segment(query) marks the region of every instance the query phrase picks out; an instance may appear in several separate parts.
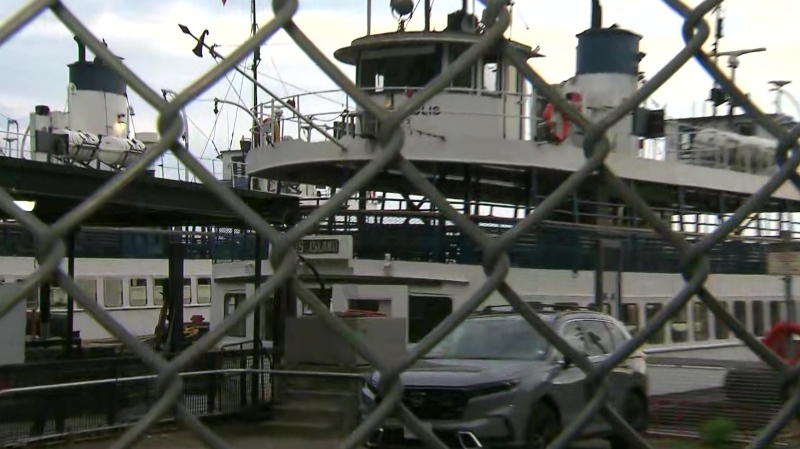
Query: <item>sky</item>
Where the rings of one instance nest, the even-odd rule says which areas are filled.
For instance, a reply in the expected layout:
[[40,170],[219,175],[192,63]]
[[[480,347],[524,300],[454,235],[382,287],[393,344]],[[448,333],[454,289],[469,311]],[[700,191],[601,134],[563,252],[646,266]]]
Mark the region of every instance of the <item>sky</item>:
[[[191,51],[195,41],[180,32],[179,23],[187,26],[196,34],[208,28],[207,42],[219,44],[218,52],[229,53],[250,34],[250,1],[228,0],[225,7],[220,0],[64,0],[65,5],[118,56],[156,91],[163,89],[179,90],[213,66],[212,57],[197,58]],[[44,104],[61,111],[66,107],[67,65],[76,59],[77,50],[71,34],[48,10],[0,47],[0,134],[8,117],[18,119],[23,130],[35,105]],[[800,2],[789,0],[725,0],[725,36],[720,45],[722,51],[766,46],[767,52],[744,56],[736,78],[763,110],[774,112],[774,93],[769,92],[768,81],[776,79],[795,80],[785,89],[800,98],[800,60],[793,55],[800,54],[800,40],[787,38],[800,12]],[[590,24],[590,0],[517,0],[513,10],[512,28],[506,35],[534,47],[539,45],[546,58],[532,60],[535,68],[550,82],[557,83],[574,75],[576,36]],[[199,97],[186,110],[190,122],[189,149],[209,166],[219,150],[238,147],[238,139],[248,133],[250,119],[235,107],[223,105],[218,116],[213,113],[214,96],[251,106],[253,88],[233,71]],[[604,26],[614,23],[642,35],[641,50],[648,54],[639,67],[651,76],[683,47],[681,18],[660,0],[604,0]],[[366,33],[366,0],[301,0],[295,22],[330,60],[334,51]],[[338,89],[282,30],[263,46],[259,77],[269,89],[279,96]],[[691,61],[651,98],[673,117],[708,113],[704,106],[712,81],[696,62]],[[321,96],[304,97],[300,110],[305,113],[338,112],[345,106],[344,96],[334,91]],[[155,131],[156,113],[129,88],[129,100],[135,111],[134,128],[140,132]],[[388,0],[373,1],[372,33],[393,31],[397,25],[388,8]],[[433,26],[442,29],[446,15],[460,7],[460,0],[435,0]],[[4,0],[0,21],[4,21],[28,0]],[[273,16],[270,1],[260,1],[256,11],[261,24]],[[408,29],[422,28],[422,14],[415,15]],[[784,101],[783,111],[798,116],[789,102]],[[351,66],[338,65],[350,78],[355,74]],[[175,162],[165,162],[167,174],[175,172]],[[267,100],[267,95],[260,91],[260,99]]]

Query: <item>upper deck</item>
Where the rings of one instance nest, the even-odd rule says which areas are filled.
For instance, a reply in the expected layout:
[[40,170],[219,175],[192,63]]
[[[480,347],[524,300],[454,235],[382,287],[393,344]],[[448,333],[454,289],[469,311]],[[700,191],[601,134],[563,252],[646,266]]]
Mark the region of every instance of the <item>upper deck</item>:
[[[543,114],[549,103],[517,69],[499,53],[490,51],[401,124],[405,137],[404,157],[414,163],[447,197],[516,205],[529,204],[531,196],[546,196],[585,163],[582,132],[573,127],[563,141],[552,133]],[[709,124],[665,119],[662,110],[650,110],[640,106],[607,132],[614,148],[606,163],[617,175],[633,184],[649,203],[659,208],[679,209],[682,202],[697,212],[722,213],[732,205],[721,207],[719,197],[735,198],[736,203],[757,191],[776,170],[772,146],[777,141],[734,130],[722,134],[705,130]],[[246,158],[248,174],[256,177],[337,188],[357,170],[373,159],[379,124],[342,91],[330,90],[296,95],[267,103],[269,144],[255,148]],[[361,37],[333,54],[339,61],[355,66],[355,84],[374,102],[389,111],[396,110],[445,70],[479,38],[479,34],[450,29],[440,32],[395,32]],[[597,120],[637,90],[643,77],[638,70],[640,36],[614,27],[590,29],[578,36],[577,75],[554,86],[566,95],[580,94],[582,109],[592,120]],[[387,169],[367,187],[368,191],[415,192],[398,170]],[[796,212],[800,193],[787,183],[774,193],[775,202],[764,207],[763,212]],[[579,198],[618,204],[598,189],[593,181],[577,193]],[[516,41],[510,44],[528,59],[543,56],[537,50]],[[284,101],[293,104],[302,117],[281,107]],[[327,138],[314,130],[307,122],[330,131]],[[338,109],[328,108],[326,101],[337,103]],[[694,199],[679,200],[688,193]]]

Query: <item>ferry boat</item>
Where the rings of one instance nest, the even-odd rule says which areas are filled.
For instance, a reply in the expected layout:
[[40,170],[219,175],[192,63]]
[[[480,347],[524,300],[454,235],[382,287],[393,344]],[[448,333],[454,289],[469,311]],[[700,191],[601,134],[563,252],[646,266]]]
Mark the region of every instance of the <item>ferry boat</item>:
[[[581,131],[564,120],[504,55],[493,49],[401,124],[406,139],[403,153],[454,205],[489,235],[501,235],[530,213],[584,163]],[[350,205],[324,220],[298,247],[306,261],[299,269],[302,281],[335,311],[365,309],[407,319],[407,342],[417,342],[464,302],[485,280],[478,246],[416,191],[396,168],[387,168],[363,189],[385,199],[378,211]],[[521,237],[508,253],[512,265],[506,281],[526,300],[547,303],[601,304],[635,333],[646,326],[683,286],[677,251],[653,232],[651,226],[592,176],[542,224]],[[774,140],[746,115],[691,118],[666,118],[665,111],[642,106],[608,130],[613,149],[606,164],[691,242],[714,229],[775,173]],[[378,105],[391,111],[402,106],[480,38],[483,23],[466,6],[448,15],[446,29],[413,31],[403,28],[409,15],[401,16],[398,30],[359,37],[333,54],[337,61],[355,67],[355,84]],[[360,107],[343,111],[331,125],[333,140],[315,134],[281,104],[302,105],[301,94],[270,103],[271,141],[246,154],[246,173],[251,177],[337,188],[375,157],[378,124]],[[782,229],[797,235],[794,217],[800,206],[800,193],[787,183],[746,223],[710,252],[711,273],[706,286],[756,337],[787,315],[782,278],[766,274],[767,244],[778,241]],[[553,85],[595,121],[637,90],[647,77],[639,69],[641,36],[617,26],[603,27],[596,7],[590,28],[577,35],[576,75]],[[648,341],[647,352],[670,352],[680,356],[745,359],[753,355],[697,298]],[[237,261],[212,265],[212,329],[253,293],[253,261]],[[250,341],[254,336],[254,316],[230,330],[226,343]],[[537,49],[509,39],[506,43],[524,59],[542,57]],[[261,307],[261,336],[272,335],[272,306]],[[797,124],[787,115],[772,116],[788,128]],[[306,116],[325,116],[324,111],[298,108]],[[265,261],[261,275],[266,280],[274,273]],[[505,303],[496,292],[484,304]],[[297,302],[297,315],[310,312]],[[362,192],[360,206],[366,205],[368,197]]]
[[[154,334],[164,302],[164,287],[167,277],[167,252],[170,239],[180,238],[185,245],[184,312],[186,323],[198,314],[208,321],[211,298],[211,261],[254,258],[254,236],[235,229],[192,228],[146,229],[120,229],[83,227],[75,238],[75,270],[77,283],[128,330],[139,337]],[[45,105],[36,106],[30,115],[28,128],[22,131],[17,120],[8,118],[0,149],[0,158],[28,159],[42,163],[70,165],[90,170],[118,171],[137,160],[149,146],[158,141],[158,134],[150,132],[131,132],[134,112],[128,101],[125,81],[98,58],[88,59],[85,45],[77,39],[78,59],[69,65],[67,111],[56,111]],[[0,218],[0,284],[19,281],[36,270],[33,237],[18,223]],[[245,178],[242,159],[243,148],[251,144],[251,138],[240,141],[241,148],[222,151],[214,167],[221,182],[235,188],[277,193],[277,183]],[[65,319],[67,295],[59,286],[51,286],[48,293],[36,292],[27,299],[28,312],[38,310],[48,294],[53,322]],[[106,339],[111,335],[76,303],[73,327],[84,341]],[[318,193],[313,186],[285,185],[280,191],[284,194],[316,197]],[[21,199],[20,207],[32,209],[37,206]],[[147,176],[158,176],[156,167],[152,167]]]

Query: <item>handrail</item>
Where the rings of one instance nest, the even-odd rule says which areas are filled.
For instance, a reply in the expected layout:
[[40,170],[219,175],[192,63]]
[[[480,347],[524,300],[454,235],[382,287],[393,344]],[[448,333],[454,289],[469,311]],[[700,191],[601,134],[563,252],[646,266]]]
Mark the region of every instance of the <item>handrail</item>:
[[[327,372],[323,371],[280,370],[266,369],[233,368],[226,369],[194,371],[178,373],[179,377],[191,377],[215,374],[249,374],[292,375],[311,377],[323,377],[365,379],[365,375],[356,373]],[[157,380],[159,375],[146,375],[99,379],[24,387],[7,388],[0,391],[0,397],[26,393],[65,389],[77,387],[82,387],[109,384],[124,383],[147,380]]]
[[[349,209],[343,208],[334,215],[366,216],[390,218],[437,218],[442,216],[438,209],[425,209],[429,205],[429,201],[422,201],[422,210],[407,210],[401,206],[405,199],[381,198],[374,200],[380,203],[379,208],[367,210]],[[131,233],[141,233],[163,235],[178,235],[219,237],[218,231],[214,230],[206,231],[140,228],[84,227],[84,231]],[[613,224],[599,225],[566,221],[548,220],[542,223],[578,229],[597,229],[607,233],[616,233],[629,235],[633,233],[643,234],[652,234],[652,231],[634,226],[620,226]],[[510,205],[486,202],[473,205],[482,208],[489,208],[490,214],[467,214],[472,218],[480,221],[484,224],[492,224],[512,226],[523,218],[514,216],[508,217],[492,215],[493,208],[515,210],[521,209]],[[774,236],[764,235],[744,235],[730,236],[730,240],[774,242],[780,241],[777,229],[762,229],[762,233],[774,233]],[[308,208],[314,208],[328,200],[329,198],[310,197],[302,200]],[[775,225],[785,222],[778,218],[762,217],[761,221]],[[17,222],[0,222],[0,228],[21,228]],[[698,238],[708,234],[701,232],[683,231],[682,235]],[[614,206],[614,204],[581,200],[581,204]],[[713,229],[720,224],[705,223],[689,223]],[[454,199],[449,202],[457,209],[464,205],[463,201]],[[663,212],[677,216],[681,211],[664,209]],[[597,214],[584,214],[580,216],[589,216],[606,217]],[[573,210],[561,210],[566,214],[574,214]],[[684,215],[704,215],[690,213],[692,211],[684,211]],[[386,205],[392,202],[399,203],[396,207]],[[754,226],[745,229],[756,231]],[[790,222],[792,226],[800,223]],[[609,215],[608,218],[617,218]],[[347,222],[341,225],[348,226]]]

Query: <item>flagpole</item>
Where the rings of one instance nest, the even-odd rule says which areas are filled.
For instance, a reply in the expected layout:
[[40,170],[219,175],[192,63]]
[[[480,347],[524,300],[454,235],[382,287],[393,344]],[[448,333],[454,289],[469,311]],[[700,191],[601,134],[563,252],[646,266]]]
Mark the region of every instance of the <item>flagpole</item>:
[[[258,65],[260,61],[260,45],[255,48],[253,55],[252,71],[253,83],[253,117],[254,115],[252,134],[252,148],[254,148],[262,142],[263,138],[259,132],[260,128],[258,120],[260,120],[258,94],[257,80],[258,74]],[[251,32],[254,37],[257,31],[256,0],[251,0],[251,7],[252,23]]]

